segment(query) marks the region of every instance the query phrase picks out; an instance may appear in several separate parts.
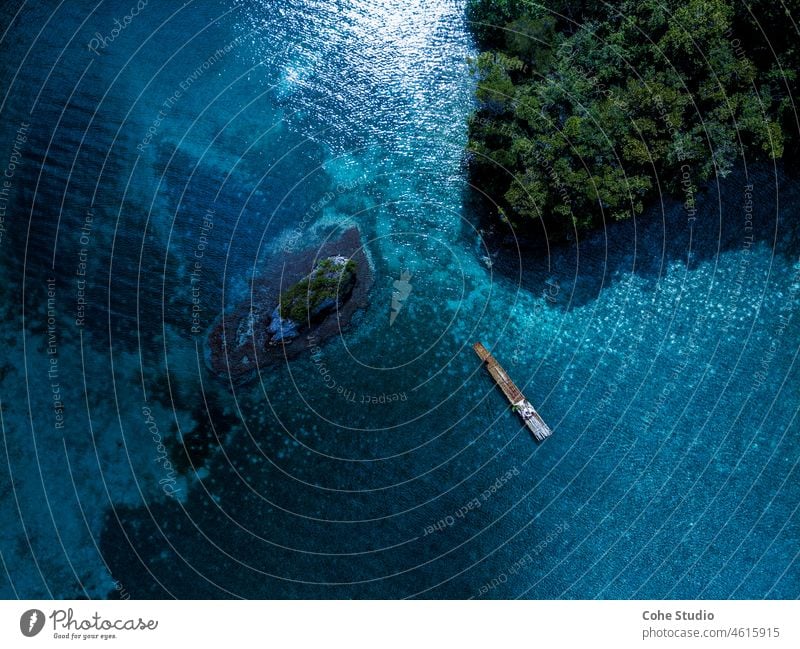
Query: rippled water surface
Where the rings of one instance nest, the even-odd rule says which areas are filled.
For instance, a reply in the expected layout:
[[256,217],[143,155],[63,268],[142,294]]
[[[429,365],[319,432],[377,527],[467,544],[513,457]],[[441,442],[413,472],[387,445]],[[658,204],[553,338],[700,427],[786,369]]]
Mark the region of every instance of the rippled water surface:
[[[696,221],[670,199],[636,223],[614,224],[575,243],[523,251],[482,242],[467,183],[463,150],[473,89],[466,59],[473,51],[460,0],[150,3],[113,38],[111,31],[127,10],[86,2],[4,5],[1,154],[10,157],[16,140],[22,161],[13,172],[0,252],[3,264],[0,387],[4,440],[0,492],[0,596],[267,597],[727,598],[798,597],[798,564],[798,290],[798,184],[774,167],[741,168],[700,196]],[[263,371],[255,383],[232,390],[204,368],[204,331],[220,313],[247,296],[249,279],[278,264],[283,253],[310,247],[351,224],[359,227],[376,275],[369,309],[320,352]],[[539,447],[507,409],[470,348],[479,339],[492,349],[555,432]],[[195,470],[164,454],[179,439],[199,440]],[[410,291],[392,321],[394,282],[408,271]],[[753,230],[745,230],[748,200],[754,205]]]

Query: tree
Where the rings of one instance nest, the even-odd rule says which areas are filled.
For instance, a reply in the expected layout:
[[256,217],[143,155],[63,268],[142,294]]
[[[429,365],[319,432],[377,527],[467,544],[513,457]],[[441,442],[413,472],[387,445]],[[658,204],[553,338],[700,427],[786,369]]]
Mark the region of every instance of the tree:
[[[626,0],[613,6],[600,2],[552,2],[545,6],[523,0],[471,0],[468,12],[483,52],[473,62],[479,107],[469,122],[469,144],[473,182],[496,200],[500,211],[518,225],[539,217],[548,220],[548,232],[595,226],[606,218],[622,219],[642,212],[659,184],[677,192],[687,173],[695,186],[715,174],[725,175],[742,155],[776,159],[797,148],[796,95],[800,53],[797,34],[787,36],[783,10],[757,1],[761,14],[728,0]],[[778,36],[763,33],[764,27],[774,30]]]

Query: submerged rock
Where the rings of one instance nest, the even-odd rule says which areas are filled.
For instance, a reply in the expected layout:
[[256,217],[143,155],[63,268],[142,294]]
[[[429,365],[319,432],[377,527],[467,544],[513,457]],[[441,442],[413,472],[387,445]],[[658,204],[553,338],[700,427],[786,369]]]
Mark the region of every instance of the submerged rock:
[[299,335],[299,324],[291,319],[284,319],[280,317],[280,306],[276,306],[271,315],[271,321],[267,330],[271,335],[270,344],[283,343],[287,342],[295,338]]

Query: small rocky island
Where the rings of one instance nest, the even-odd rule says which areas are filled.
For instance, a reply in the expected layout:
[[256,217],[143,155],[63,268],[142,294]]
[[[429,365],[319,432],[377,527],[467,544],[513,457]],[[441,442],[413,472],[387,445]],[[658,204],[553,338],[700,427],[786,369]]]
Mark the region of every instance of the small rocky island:
[[278,263],[270,264],[268,272],[252,281],[250,295],[222,316],[211,328],[207,338],[206,364],[215,375],[234,384],[242,384],[254,379],[259,370],[270,364],[288,360],[309,349],[308,339],[313,338],[315,345],[337,334],[349,325],[356,311],[367,306],[367,296],[372,283],[372,271],[357,229],[352,227],[335,240],[328,240],[320,246],[284,255]]

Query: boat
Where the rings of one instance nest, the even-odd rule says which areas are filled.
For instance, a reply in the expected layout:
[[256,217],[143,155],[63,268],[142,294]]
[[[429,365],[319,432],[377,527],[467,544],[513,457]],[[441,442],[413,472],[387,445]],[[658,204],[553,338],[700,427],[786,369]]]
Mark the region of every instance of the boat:
[[518,414],[537,442],[542,442],[552,435],[552,431],[510,378],[500,364],[482,343],[478,342],[473,345],[474,351],[485,365],[489,373],[508,399],[513,410]]

